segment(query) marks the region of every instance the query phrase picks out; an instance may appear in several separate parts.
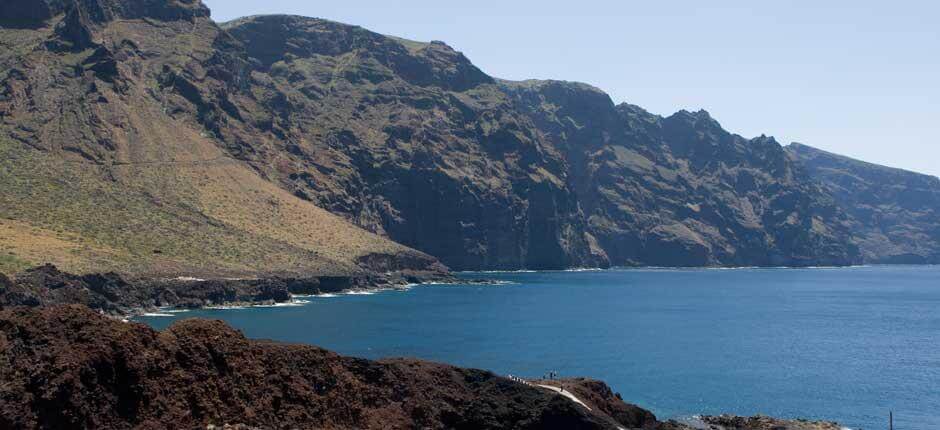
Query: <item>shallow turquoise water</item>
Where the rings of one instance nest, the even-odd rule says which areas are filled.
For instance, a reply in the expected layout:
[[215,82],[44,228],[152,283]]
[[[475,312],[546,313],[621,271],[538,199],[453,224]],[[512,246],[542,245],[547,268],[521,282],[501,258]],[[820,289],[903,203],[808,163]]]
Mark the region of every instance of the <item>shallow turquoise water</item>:
[[769,414],[774,416],[834,419],[851,428],[886,429],[888,410],[894,410],[896,429],[940,429],[940,267],[861,267],[840,269],[633,270],[482,274],[464,274],[468,278],[487,278],[514,282],[508,285],[419,286],[409,291],[310,299],[304,307],[193,311],[168,317],[139,319],[161,329],[177,318],[202,317],[224,319],[251,337],[320,345],[344,354],[371,358],[407,356],[533,377],[554,369],[564,376],[586,375],[605,380],[627,400],[653,410],[660,417],[680,417],[703,413]]

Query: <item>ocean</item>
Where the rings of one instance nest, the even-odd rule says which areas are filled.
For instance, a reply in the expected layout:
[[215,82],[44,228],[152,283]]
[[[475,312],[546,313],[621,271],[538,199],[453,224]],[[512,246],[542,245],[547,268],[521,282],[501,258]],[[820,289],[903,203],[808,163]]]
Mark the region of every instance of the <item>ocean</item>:
[[587,376],[604,380],[627,401],[652,410],[660,419],[723,413],[834,420],[851,429],[885,429],[889,410],[894,412],[896,430],[940,429],[940,266],[876,266],[868,267],[796,269],[622,269],[596,271],[465,273],[460,278],[503,281],[497,284],[420,285],[409,290],[301,298],[297,306],[202,310],[136,318],[160,330],[178,319],[194,317],[220,319],[243,331],[248,337],[317,345],[347,355],[371,358],[406,356],[528,377],[540,377],[552,370],[567,376]]

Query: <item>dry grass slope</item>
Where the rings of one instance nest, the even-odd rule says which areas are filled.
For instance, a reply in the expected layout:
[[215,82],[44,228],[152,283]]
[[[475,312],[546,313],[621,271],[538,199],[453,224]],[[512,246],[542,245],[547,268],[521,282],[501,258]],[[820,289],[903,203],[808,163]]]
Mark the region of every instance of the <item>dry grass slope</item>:
[[256,175],[248,166],[218,154],[204,160],[138,161],[122,165],[103,165],[82,161],[69,161],[55,155],[24,149],[5,141],[0,150],[0,230],[0,270],[11,271],[30,265],[51,262],[63,268],[80,272],[110,270],[141,275],[186,274],[239,276],[263,273],[347,274],[359,272],[354,258],[372,253],[399,253],[412,251],[360,229],[280,189]]
[[206,19],[192,21],[118,20],[96,28],[95,38],[122,52],[123,64],[110,66],[110,53],[103,61],[95,49],[51,50],[46,43],[53,38],[54,22],[34,30],[0,29],[0,44],[9,49],[0,55],[0,178],[0,271],[15,271],[30,265],[52,263],[72,272],[111,270],[130,275],[250,276],[280,273],[298,275],[353,275],[363,273],[357,258],[374,254],[428,257],[368,232],[288,192],[261,176],[265,168],[236,160],[221,149],[218,141],[192,116],[171,110],[169,98],[181,98],[161,80],[167,70],[184,69],[201,73],[200,64],[213,56],[219,29]]

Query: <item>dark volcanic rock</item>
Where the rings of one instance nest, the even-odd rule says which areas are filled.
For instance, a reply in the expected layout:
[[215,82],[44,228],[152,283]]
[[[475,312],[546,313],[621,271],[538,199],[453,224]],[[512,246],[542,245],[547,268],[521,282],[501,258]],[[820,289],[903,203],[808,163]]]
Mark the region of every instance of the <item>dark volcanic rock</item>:
[[35,28],[44,26],[52,18],[64,9],[65,0],[4,0],[0,5],[0,26],[10,28]]
[[0,428],[203,428],[228,424],[265,428],[303,428],[346,429],[350,428],[507,429],[615,429],[623,426],[602,413],[596,414],[546,390],[515,383],[487,372],[405,359],[372,361],[342,357],[318,348],[246,340],[240,333],[217,321],[189,320],[177,323],[161,333],[142,325],[111,320],[79,306],[0,310]]
[[806,169],[810,176],[821,184],[852,217],[850,226],[867,262],[894,264],[940,264],[940,181],[937,177],[866,163],[799,144],[792,144],[786,148]]
[[76,10],[91,22],[100,24],[119,19],[154,19],[167,21],[178,20],[190,20],[201,17],[209,17],[210,13],[209,9],[198,0],[137,0],[133,1],[119,0],[81,0],[66,3],[65,11]]
[[[118,0],[83,0],[67,2],[62,6],[54,0],[39,0],[40,3],[48,2],[47,10],[52,15],[64,11],[65,17],[56,28],[56,33],[66,44],[66,48],[81,50],[95,46],[94,33],[98,27],[115,20],[126,19],[150,19],[167,21],[184,20],[192,21],[201,18],[209,18],[210,11],[198,0],[138,0],[134,1]],[[53,43],[52,47],[63,47]]]
[[[420,86],[434,86],[453,91],[465,91],[486,83],[493,83],[493,79],[474,66],[465,56],[442,42],[425,43],[414,53],[401,43],[393,39],[361,28],[318,19],[286,15],[269,15],[240,19],[223,25],[237,32],[240,39],[250,41],[244,45],[249,56],[257,60],[267,70],[279,62],[323,56],[337,57],[349,54],[355,55],[359,61],[367,61],[379,67],[361,68],[351,68],[344,73],[343,77],[355,83],[374,84],[399,77],[412,84]],[[392,73],[384,73],[383,67]]]
[[619,393],[614,393],[604,382],[583,378],[571,379],[540,381],[541,384],[560,386],[593,408],[597,409],[628,428],[635,429],[656,429],[661,428],[662,423],[658,421],[655,415],[651,412],[634,405],[623,403]]
[[[506,82],[480,78],[453,78],[469,67],[465,57],[447,54],[448,47],[393,39],[350,26],[309,18],[277,16],[244,18],[224,26],[256,60],[255,81],[266,88],[258,101],[270,111],[290,111],[290,118],[273,122],[284,143],[254,154],[289,154],[293,167],[274,173],[284,186],[374,231],[431,254],[455,269],[555,268],[577,266],[640,265],[696,266],[711,265],[841,265],[861,262],[859,251],[850,241],[845,216],[823,189],[808,181],[779,144],[769,138],[745,139],[727,132],[706,113],[681,112],[665,119],[628,105],[615,106],[606,94],[587,85],[553,81]],[[234,126],[220,129],[224,140],[246,140]],[[414,64],[437,64],[414,79]]]
[[764,416],[744,417],[728,415],[723,415],[719,416],[707,416],[701,417],[701,421],[708,426],[709,430],[841,430],[845,428],[834,422],[818,421],[796,420],[783,420]]
[[[575,199],[554,174],[539,167],[548,166],[557,171],[563,161],[540,152],[525,119],[512,110],[492,79],[478,71],[467,59],[444,44],[401,41],[354,27],[316,19],[286,16],[244,18],[224,26],[234,36],[245,43],[247,53],[260,66],[254,73],[255,84],[264,87],[251,105],[234,102],[247,111],[260,105],[276,115],[263,128],[281,137],[270,150],[239,151],[239,155],[253,159],[267,153],[282,152],[292,159],[290,166],[273,173],[291,190],[394,240],[419,247],[456,269],[533,267],[540,268],[606,264],[604,259],[592,255]],[[219,129],[223,141],[243,141],[256,132],[229,125]],[[461,95],[477,94],[495,100],[479,103]]]
[[132,286],[116,274],[110,274],[78,276],[61,272],[55,266],[48,265],[28,270],[16,276],[15,281],[0,294],[0,306],[39,306],[59,304],[81,304],[102,312],[116,315],[125,313],[132,308],[152,306],[156,303],[148,302],[148,293]]
[[0,306],[46,306],[72,304],[79,304],[109,315],[122,316],[145,310],[163,307],[176,307],[189,308],[230,304],[282,303],[291,301],[291,294],[311,294],[334,293],[356,288],[392,287],[431,280],[450,279],[441,273],[433,273],[409,271],[397,272],[390,271],[384,275],[342,276],[327,276],[303,278],[272,277],[257,279],[196,280],[186,279],[148,279],[129,281],[114,273],[103,274],[75,275],[61,272],[55,266],[48,265],[28,270],[16,276],[14,281],[0,276]]

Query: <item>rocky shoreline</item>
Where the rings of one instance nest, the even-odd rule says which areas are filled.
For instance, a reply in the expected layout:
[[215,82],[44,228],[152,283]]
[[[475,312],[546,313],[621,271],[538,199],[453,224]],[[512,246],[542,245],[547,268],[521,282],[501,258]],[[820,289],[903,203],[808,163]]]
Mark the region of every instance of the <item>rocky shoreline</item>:
[[402,289],[414,284],[453,281],[451,275],[441,272],[402,271],[354,276],[271,277],[243,279],[158,278],[133,280],[114,273],[78,275],[65,273],[50,264],[23,271],[11,279],[0,274],[0,306],[22,306],[35,307],[74,304],[84,305],[104,315],[123,318],[170,309],[189,309],[217,307],[289,304],[298,296],[331,294],[367,290]]
[[[270,428],[367,429],[413,428],[432,429],[631,429],[658,430],[842,430],[834,423],[777,420],[765,417],[701,417],[700,424],[659,420],[649,411],[626,403],[603,382],[582,378],[530,383],[485,372],[410,359],[367,360],[344,357],[316,347],[248,339],[221,321],[193,319],[178,322],[161,332],[141,324],[121,322],[80,305],[34,307],[17,306],[0,309],[0,428],[192,428],[266,429]],[[547,389],[540,384],[559,384],[568,395]]]
[[[127,280],[116,274],[72,275],[47,265],[25,271],[10,279],[0,274],[0,382],[0,428],[163,428],[171,423],[178,428],[452,428],[714,430],[843,430],[837,423],[726,415],[662,421],[649,411],[626,403],[603,382],[582,378],[548,381],[527,381],[502,378],[491,373],[411,360],[371,361],[342,357],[315,347],[249,340],[220,321],[184,320],[159,333],[141,324],[127,322],[128,317],[171,309],[289,304],[294,296],[333,294],[369,289],[395,289],[422,282],[455,282],[449,275],[392,272],[379,276],[202,280],[191,278]],[[537,387],[563,387],[566,391],[555,393]],[[335,391],[333,398],[322,398],[326,386]],[[336,407],[345,412],[326,411]]]

